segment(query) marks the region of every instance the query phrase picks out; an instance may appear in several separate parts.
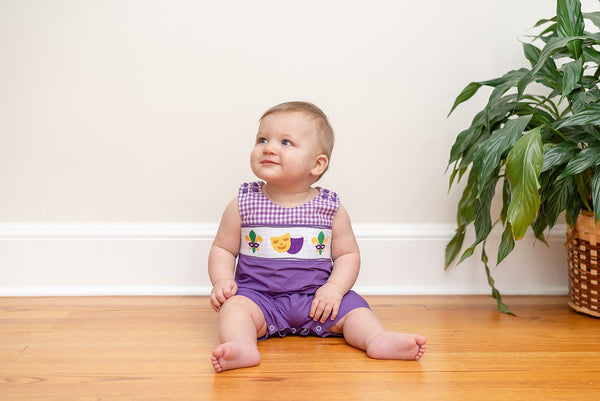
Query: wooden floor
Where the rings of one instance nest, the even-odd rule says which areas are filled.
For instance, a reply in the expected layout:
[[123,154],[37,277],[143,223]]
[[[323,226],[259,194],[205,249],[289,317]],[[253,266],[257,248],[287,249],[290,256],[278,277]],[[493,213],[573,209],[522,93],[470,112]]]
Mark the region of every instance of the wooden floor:
[[207,297],[0,298],[0,400],[344,400],[598,400],[600,396],[600,320],[573,312],[566,305],[566,297],[504,297],[518,317],[506,316],[495,311],[495,303],[488,297],[367,297],[372,307],[390,330],[420,333],[428,337],[428,351],[420,362],[372,360],[340,339],[287,337],[270,339],[258,345],[264,359],[259,367],[215,374],[208,358],[216,343],[216,314],[209,308]]

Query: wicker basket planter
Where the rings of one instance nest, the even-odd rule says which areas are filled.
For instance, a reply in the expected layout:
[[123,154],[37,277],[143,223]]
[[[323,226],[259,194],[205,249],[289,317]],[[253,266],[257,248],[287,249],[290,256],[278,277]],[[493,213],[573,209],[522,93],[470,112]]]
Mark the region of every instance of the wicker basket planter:
[[594,214],[582,210],[574,227],[567,230],[567,241],[566,245],[568,253],[569,277],[569,306],[575,310],[596,317],[600,317],[600,267],[598,262],[600,258],[600,223],[596,226],[594,222]]

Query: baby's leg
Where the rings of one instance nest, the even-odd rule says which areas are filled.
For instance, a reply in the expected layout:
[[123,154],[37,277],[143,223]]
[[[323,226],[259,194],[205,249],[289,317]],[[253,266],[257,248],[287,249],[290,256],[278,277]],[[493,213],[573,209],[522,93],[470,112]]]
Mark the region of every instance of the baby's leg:
[[407,334],[387,331],[376,316],[373,311],[367,308],[357,308],[350,312],[331,328],[332,332],[341,333],[349,344],[366,351],[369,357],[377,359],[419,360],[423,355],[426,348],[426,341],[425,337],[415,334]]
[[220,344],[213,350],[211,360],[216,372],[232,369],[255,366],[260,363],[261,357],[257,347],[257,338],[263,336],[266,331],[266,323],[261,309],[251,300],[243,296],[234,296],[226,301],[222,306],[219,312],[218,323],[218,329]]

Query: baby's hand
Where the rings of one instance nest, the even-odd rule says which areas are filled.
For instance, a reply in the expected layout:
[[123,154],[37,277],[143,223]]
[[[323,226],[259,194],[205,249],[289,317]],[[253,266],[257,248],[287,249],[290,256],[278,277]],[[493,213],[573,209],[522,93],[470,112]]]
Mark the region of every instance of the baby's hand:
[[227,279],[218,281],[214,284],[211,292],[210,301],[212,307],[217,313],[225,301],[236,294],[238,289],[237,285],[234,280]]
[[311,307],[309,316],[315,321],[320,320],[321,323],[325,323],[330,315],[332,320],[336,319],[342,299],[345,294],[334,284],[326,283],[316,291]]

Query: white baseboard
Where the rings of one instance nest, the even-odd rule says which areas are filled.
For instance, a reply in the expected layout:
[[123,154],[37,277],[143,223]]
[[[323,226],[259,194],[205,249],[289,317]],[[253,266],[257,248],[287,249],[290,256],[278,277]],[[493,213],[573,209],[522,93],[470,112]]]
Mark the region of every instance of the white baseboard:
[[[0,296],[140,295],[209,295],[211,286],[206,269],[208,252],[217,228],[217,224],[0,224]],[[365,295],[429,295],[490,294],[486,276],[477,254],[459,266],[444,270],[444,248],[456,229],[451,225],[423,224],[355,224],[354,230],[361,249],[362,269],[354,289]],[[566,294],[568,286],[566,254],[564,247],[565,227],[555,227],[547,237],[549,247],[528,237],[518,243],[514,252],[497,268],[492,268],[497,287],[503,294],[534,295],[551,295]],[[488,243],[488,256],[493,260],[500,236],[500,232],[494,232]]]

